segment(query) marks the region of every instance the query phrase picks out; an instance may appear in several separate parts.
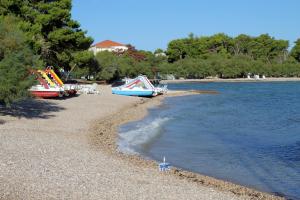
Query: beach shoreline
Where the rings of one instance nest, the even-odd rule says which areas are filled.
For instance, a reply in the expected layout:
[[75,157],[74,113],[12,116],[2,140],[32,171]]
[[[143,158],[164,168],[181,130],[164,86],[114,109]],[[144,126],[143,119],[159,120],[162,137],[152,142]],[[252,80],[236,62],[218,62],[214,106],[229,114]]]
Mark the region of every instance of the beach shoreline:
[[[92,129],[90,136],[90,143],[95,148],[105,152],[109,155],[126,161],[130,164],[139,166],[145,168],[158,169],[158,165],[157,161],[147,159],[139,155],[130,155],[119,151],[117,146],[118,134],[118,129],[120,126],[129,122],[140,120],[148,114],[148,109],[159,106],[161,105],[166,97],[171,97],[191,95],[207,93],[207,91],[171,91],[166,95],[157,97],[150,99],[141,99],[140,102],[132,104],[132,105],[117,112],[103,119],[96,121]],[[175,167],[172,167],[172,169],[166,173],[162,173],[162,175],[172,176],[192,182],[202,186],[212,187],[220,191],[226,192],[230,192],[235,195],[245,198],[256,199],[284,199],[284,198],[250,188],[226,181],[192,172]],[[208,93],[217,94],[212,91],[208,91]]]
[[170,92],[165,96],[160,96],[150,99],[145,98],[120,96],[111,94],[111,86],[99,86],[100,95],[80,95],[73,98],[46,100],[30,100],[18,105],[11,110],[0,109],[0,199],[148,199],[201,199],[205,200],[222,199],[283,199],[278,197],[227,182],[175,168],[165,173],[159,172],[156,161],[146,159],[140,156],[134,156],[120,153],[117,148],[118,126],[133,120],[139,120],[147,114],[149,108],[160,105],[165,97],[204,93],[206,91],[184,91]]

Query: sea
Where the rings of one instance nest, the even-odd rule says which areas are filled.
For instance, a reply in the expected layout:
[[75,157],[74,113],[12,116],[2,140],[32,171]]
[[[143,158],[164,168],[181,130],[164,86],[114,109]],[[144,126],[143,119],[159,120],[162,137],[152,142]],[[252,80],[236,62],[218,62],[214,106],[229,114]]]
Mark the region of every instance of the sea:
[[268,82],[198,83],[181,83],[168,85],[169,90],[203,90],[216,91],[218,94],[204,94],[165,98],[160,106],[150,109],[148,115],[143,119],[125,124],[119,127],[119,134],[118,147],[120,151],[130,154],[138,154],[143,156],[147,159],[153,159],[159,162],[165,157],[167,162],[176,167],[228,181],[266,192],[286,197],[288,199],[300,199],[300,82]]

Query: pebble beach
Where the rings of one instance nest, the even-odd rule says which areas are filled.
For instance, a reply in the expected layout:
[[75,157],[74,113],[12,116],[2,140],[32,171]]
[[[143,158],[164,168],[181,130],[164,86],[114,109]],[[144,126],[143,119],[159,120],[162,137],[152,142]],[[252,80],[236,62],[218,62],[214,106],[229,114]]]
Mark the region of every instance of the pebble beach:
[[[150,99],[112,95],[110,86],[99,86],[100,95],[80,95],[76,97],[59,100],[29,100],[16,105],[10,110],[0,108],[0,199],[225,199],[282,199],[278,197],[224,181],[174,168],[166,173],[159,172],[155,161],[146,160],[141,157],[128,155],[118,152],[116,142],[118,136],[117,129],[120,124],[139,119],[146,115],[148,108],[159,105],[164,96],[157,97]],[[170,92],[169,96],[186,95],[195,94],[195,92]]]

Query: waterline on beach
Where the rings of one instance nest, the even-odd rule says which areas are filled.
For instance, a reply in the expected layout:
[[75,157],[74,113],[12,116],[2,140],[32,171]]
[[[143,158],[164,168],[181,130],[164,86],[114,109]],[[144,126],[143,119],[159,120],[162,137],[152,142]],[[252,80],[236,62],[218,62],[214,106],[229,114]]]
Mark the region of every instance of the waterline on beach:
[[[99,120],[96,124],[92,126],[92,130],[89,137],[92,145],[111,156],[117,159],[121,159],[140,168],[149,170],[158,173],[157,168],[157,162],[155,162],[153,158],[147,157],[144,155],[131,155],[118,151],[118,140],[119,136],[118,131],[121,125],[127,126],[125,123],[132,122],[143,119],[146,117],[151,116],[146,114],[157,108],[164,109],[166,105],[161,101],[168,98],[164,97],[171,97],[170,100],[175,96],[189,96],[197,95],[200,93],[184,89],[178,90],[171,90],[168,95],[160,96],[150,99],[131,98],[137,100],[135,103],[128,105],[119,111]],[[200,187],[197,191],[207,187],[214,188],[214,192],[231,193],[238,198],[242,197],[254,199],[283,199],[266,193],[265,193],[228,182],[199,174],[179,169],[173,166],[172,169],[168,174],[174,176],[175,179],[171,182],[178,181],[181,183],[182,178],[184,182],[188,181],[191,185],[189,187],[196,184]],[[173,118],[172,118],[163,124],[165,125],[172,122]],[[158,113],[156,116],[162,118],[167,117]],[[153,141],[156,141],[164,135],[161,135]],[[162,157],[156,160],[161,161]]]
[[[299,116],[296,111],[298,88],[297,83],[225,83],[216,84],[196,84],[197,89],[217,90],[221,92],[220,96],[205,95],[170,98],[165,99],[163,104],[158,108],[149,110],[149,115],[141,121],[135,122],[146,126],[157,118],[170,117],[171,119],[161,124],[159,136],[153,138],[144,149],[142,145],[134,149],[146,157],[159,161],[165,155],[171,164],[181,168],[248,186],[261,190],[278,194],[282,194],[291,198],[297,198],[297,178],[300,172],[294,167],[299,161],[297,155],[299,144],[297,133],[297,120]],[[191,89],[190,84],[177,84],[175,89]],[[134,123],[130,125],[134,127]],[[287,149],[291,149],[290,153]]]
[[153,120],[148,119],[146,123],[144,121],[140,123],[133,122],[133,123],[126,124],[126,126],[121,126],[119,129],[118,150],[125,153],[132,154],[136,154],[134,155],[141,153],[150,146],[151,146],[151,142],[152,142],[156,139],[163,133],[162,129],[162,125],[171,119],[167,117],[162,117],[161,119],[160,117]]

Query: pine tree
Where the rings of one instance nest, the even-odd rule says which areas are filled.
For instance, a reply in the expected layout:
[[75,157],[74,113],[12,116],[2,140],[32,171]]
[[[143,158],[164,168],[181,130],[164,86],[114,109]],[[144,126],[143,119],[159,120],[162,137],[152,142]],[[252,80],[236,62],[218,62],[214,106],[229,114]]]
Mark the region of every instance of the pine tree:
[[23,98],[28,95],[28,90],[34,82],[34,77],[30,75],[30,69],[36,68],[42,64],[39,60],[38,56],[34,55],[32,51],[26,43],[26,35],[22,31],[17,28],[16,24],[18,23],[16,19],[11,17],[0,17],[0,44],[1,42],[0,51],[0,103],[4,103],[7,107],[13,102]]
[[89,65],[93,59],[93,54],[87,51],[93,41],[92,38],[84,36],[87,33],[80,29],[80,24],[76,21],[71,19],[71,6],[72,8],[71,0],[34,0],[36,1],[28,0],[0,0],[0,15],[13,15],[21,19],[20,28],[26,33],[29,44],[36,54],[41,55],[41,59],[45,62],[46,65],[50,65],[56,67],[62,67],[67,70],[76,64],[77,66],[82,67]]

